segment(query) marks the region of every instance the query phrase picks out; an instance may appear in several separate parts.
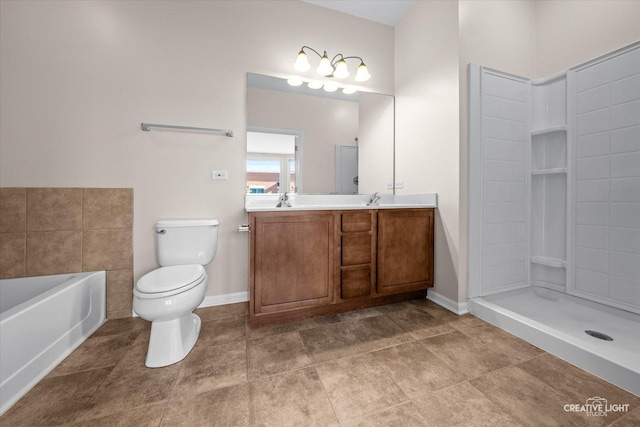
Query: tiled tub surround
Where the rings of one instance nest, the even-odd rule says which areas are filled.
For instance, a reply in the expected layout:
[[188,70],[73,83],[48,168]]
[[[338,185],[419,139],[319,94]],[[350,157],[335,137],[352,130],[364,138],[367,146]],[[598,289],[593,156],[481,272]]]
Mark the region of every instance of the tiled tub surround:
[[0,188],[0,278],[10,278],[90,271],[107,271],[107,318],[131,317],[133,284],[132,265],[133,189],[127,188]]
[[[164,368],[149,369],[144,366],[150,324],[138,318],[118,319],[107,322],[0,419],[0,425],[15,426],[59,425],[96,426],[339,426],[587,426],[634,426],[640,422],[640,399],[525,342],[470,315],[457,316],[424,299],[255,329],[248,328],[247,303],[196,309],[203,322],[200,338],[191,353],[181,362]],[[605,398],[609,404],[629,404],[628,411],[611,412],[605,417],[563,410],[566,404],[582,404],[596,395]]]

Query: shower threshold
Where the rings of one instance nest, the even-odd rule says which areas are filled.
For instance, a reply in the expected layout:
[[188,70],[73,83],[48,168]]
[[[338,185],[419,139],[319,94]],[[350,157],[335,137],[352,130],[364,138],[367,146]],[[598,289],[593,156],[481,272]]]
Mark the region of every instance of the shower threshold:
[[[525,288],[468,300],[468,307],[472,314],[523,339],[528,342],[634,394],[640,396],[640,315],[621,310],[545,288],[532,286]],[[612,341],[601,340],[584,332],[588,330],[596,331],[612,338]]]

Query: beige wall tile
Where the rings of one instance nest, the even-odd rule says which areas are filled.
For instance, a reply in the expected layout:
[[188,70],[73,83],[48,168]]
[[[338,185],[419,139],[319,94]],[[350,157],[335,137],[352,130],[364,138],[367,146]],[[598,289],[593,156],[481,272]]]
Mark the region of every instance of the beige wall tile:
[[26,231],[26,188],[0,188],[0,233],[22,232]]
[[133,228],[133,189],[127,188],[85,188],[83,191],[83,229]]
[[107,270],[128,269],[132,268],[132,229],[111,229],[109,230],[85,230],[83,233],[83,271]]
[[27,204],[27,231],[57,231],[78,230],[82,228],[82,188],[27,188],[26,196]]
[[132,269],[125,269],[123,270],[112,270],[106,272],[107,302],[107,312],[118,310],[132,310],[133,276]]
[[25,276],[26,258],[26,233],[0,233],[0,278],[12,278]]
[[[0,188],[0,278],[10,278],[98,270],[107,270],[107,316],[111,319],[131,316],[133,292],[132,256],[133,188]],[[91,229],[83,233],[82,229]]]
[[78,272],[82,271],[82,231],[52,231],[50,232],[33,232],[27,233],[26,258],[26,272],[28,276],[34,276]]

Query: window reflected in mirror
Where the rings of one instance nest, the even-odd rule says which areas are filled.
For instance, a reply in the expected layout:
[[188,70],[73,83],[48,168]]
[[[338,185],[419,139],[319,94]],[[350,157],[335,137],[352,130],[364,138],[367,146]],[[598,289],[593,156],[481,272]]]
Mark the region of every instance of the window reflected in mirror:
[[247,136],[247,157],[246,168],[247,184],[246,192],[254,194],[282,193],[287,192],[296,193],[296,161],[295,157],[296,135],[283,134],[272,132],[248,131]]

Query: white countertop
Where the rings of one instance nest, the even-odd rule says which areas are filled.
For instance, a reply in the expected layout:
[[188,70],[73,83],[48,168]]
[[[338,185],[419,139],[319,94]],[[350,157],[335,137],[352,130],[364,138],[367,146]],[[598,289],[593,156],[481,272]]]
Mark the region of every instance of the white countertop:
[[292,207],[276,207],[280,196],[276,194],[246,194],[245,199],[245,211],[250,212],[297,210],[339,210],[362,209],[386,209],[409,208],[437,208],[437,193],[401,195],[382,194],[380,200],[372,206],[366,206],[372,196],[368,194],[358,195],[328,195],[294,194],[289,195],[289,201]]

